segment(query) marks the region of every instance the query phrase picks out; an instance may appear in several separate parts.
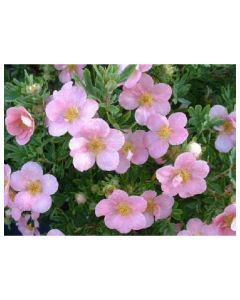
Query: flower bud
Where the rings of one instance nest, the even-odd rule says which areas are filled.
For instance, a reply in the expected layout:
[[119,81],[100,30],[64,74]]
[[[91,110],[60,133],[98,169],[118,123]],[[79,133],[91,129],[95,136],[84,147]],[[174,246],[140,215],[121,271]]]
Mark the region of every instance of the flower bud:
[[35,84],[30,85],[26,86],[26,93],[29,95],[34,95],[39,94],[39,93],[41,89],[41,88],[40,84],[35,83]]
[[75,201],[79,204],[77,205],[84,204],[86,202],[86,198],[84,194],[82,193],[79,193],[75,194]]
[[196,158],[199,158],[201,155],[202,154],[202,150],[201,145],[195,142],[190,142],[187,147],[187,151],[188,151],[194,154]]

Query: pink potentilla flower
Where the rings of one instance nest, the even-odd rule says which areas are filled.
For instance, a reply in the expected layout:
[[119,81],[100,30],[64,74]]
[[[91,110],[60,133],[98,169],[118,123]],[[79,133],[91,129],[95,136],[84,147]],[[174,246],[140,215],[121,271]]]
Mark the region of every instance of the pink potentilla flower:
[[64,233],[58,229],[53,229],[49,230],[49,232],[47,234],[47,236],[64,236]]
[[139,196],[129,196],[125,191],[119,190],[114,190],[112,194],[106,199],[101,200],[95,207],[95,213],[97,217],[105,216],[104,221],[106,226],[111,229],[115,229],[122,233],[128,233],[132,230],[139,230],[145,228],[146,224],[146,220],[144,214],[143,214],[147,206],[147,202],[143,197]]
[[219,235],[218,228],[213,224],[209,224],[203,223],[200,219],[196,218],[192,218],[187,222],[186,229],[181,231],[176,235],[181,236],[200,236],[198,235],[207,236],[214,236]]
[[137,108],[135,114],[135,118],[137,122],[141,125],[145,125],[148,117],[154,113],[159,113],[163,115],[167,115],[170,111],[170,107],[169,100],[172,94],[172,90],[170,86],[164,83],[154,84],[154,80],[150,76],[146,74],[142,74],[141,78],[137,84],[132,88],[123,90],[119,97],[119,102],[122,107],[128,110],[133,110]]
[[83,68],[87,65],[85,64],[76,65],[72,64],[57,64],[55,65],[54,65],[57,70],[61,71],[59,75],[59,79],[62,83],[66,83],[70,81],[71,80],[73,75],[78,75],[80,79],[83,79]]
[[16,136],[16,140],[19,145],[24,145],[28,143],[30,139],[33,134],[35,128],[35,124],[34,120],[29,112],[22,106],[17,106],[15,107],[11,107],[7,109],[6,114],[5,122],[7,130],[10,135]]
[[157,158],[161,157],[166,154],[170,145],[179,145],[183,143],[187,139],[188,135],[188,131],[184,128],[187,123],[187,119],[185,113],[177,112],[179,113],[174,113],[170,115],[168,119],[166,117],[159,114],[154,114],[150,116],[147,120],[146,125],[151,131],[147,132],[145,135],[145,143],[149,151],[150,156],[156,159]]
[[[22,216],[16,224],[16,225],[18,228],[18,230],[23,234],[21,235],[30,236],[34,236],[32,235],[39,236],[40,234],[40,233],[38,229],[39,227],[39,223],[37,220],[36,216],[31,217],[33,216],[30,214],[24,214],[26,215]],[[39,218],[39,215],[38,216]]]
[[[128,79],[128,80],[123,83],[123,86],[128,89],[133,87],[137,84],[141,77],[142,73],[146,72],[152,68],[152,65],[150,64],[139,64],[136,66],[136,70],[133,73]],[[126,64],[121,64],[120,66],[119,64],[119,68],[120,74],[128,65]]]
[[4,207],[8,206],[9,198],[10,179],[11,172],[11,168],[8,164],[4,164]]
[[236,204],[234,203],[235,204],[231,204],[224,209],[223,213],[220,214],[213,219],[213,224],[215,224],[218,228],[221,236],[222,235],[236,235],[236,227],[234,231],[234,224],[236,216]]
[[85,171],[89,169],[94,165],[95,161],[100,169],[108,171],[115,170],[119,163],[119,156],[118,152],[123,145],[125,140],[122,132],[115,129],[111,129],[107,123],[103,120],[99,118],[95,118],[84,124],[79,128],[78,135],[70,140],[69,146],[71,151],[70,150],[70,154],[73,158],[73,164],[75,168],[81,171]]
[[125,135],[125,142],[123,146],[119,152],[119,164],[117,168],[116,167],[116,172],[121,174],[126,172],[130,166],[131,161],[133,164],[140,165],[144,164],[147,161],[148,157],[148,152],[144,144],[144,139],[145,131],[141,130],[138,130],[133,133],[131,131],[126,134]]
[[82,87],[78,86],[72,86],[72,82],[69,82],[64,85],[60,91],[54,91],[52,99],[46,106],[46,113],[48,120],[49,134],[53,136],[59,136],[63,135],[67,132],[74,136],[78,131],[79,127],[85,122],[93,118],[97,111],[99,106],[96,100],[88,99],[86,93]]
[[52,199],[50,195],[54,194],[58,189],[58,183],[54,175],[47,174],[43,175],[43,171],[41,167],[38,163],[32,162],[30,161],[22,166],[21,170],[12,173],[11,178],[10,184],[13,189],[18,192],[15,198],[15,205],[21,212],[26,211],[30,211],[38,213],[43,213],[49,210],[52,204]]
[[179,194],[180,197],[185,198],[193,196],[205,192],[207,187],[206,182],[204,179],[209,173],[209,167],[206,161],[200,160],[196,160],[194,153],[186,152],[179,155],[176,160],[174,166],[170,165],[159,168],[156,172],[156,176],[158,180],[161,184],[162,190],[167,194],[173,196]]
[[220,105],[216,105],[211,108],[211,109],[209,113],[210,117],[215,118],[217,118],[224,121],[223,125],[219,126],[215,126],[215,129],[220,132],[215,142],[215,148],[220,152],[226,153],[228,152],[235,146],[236,142],[236,113],[235,111],[229,114],[228,113],[225,107]]
[[172,211],[172,207],[174,203],[174,198],[165,194],[163,194],[159,196],[156,195],[158,194],[154,191],[150,190],[149,191],[145,191],[141,196],[147,201],[147,207],[144,213],[144,215],[146,219],[146,224],[145,228],[147,228],[151,226],[154,222],[154,220],[164,219],[170,216]]

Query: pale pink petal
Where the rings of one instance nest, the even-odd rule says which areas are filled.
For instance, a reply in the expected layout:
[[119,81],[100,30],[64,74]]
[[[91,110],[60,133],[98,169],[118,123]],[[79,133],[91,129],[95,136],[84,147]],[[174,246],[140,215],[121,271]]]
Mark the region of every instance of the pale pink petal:
[[95,161],[95,157],[92,153],[88,152],[78,152],[73,158],[73,164],[76,169],[82,172],[87,170],[91,168],[94,165]]
[[114,213],[114,207],[113,202],[110,202],[112,201],[108,199],[104,199],[102,200],[96,205],[95,209],[95,213],[97,217],[104,216],[109,214]]
[[28,174],[29,178],[34,179],[42,178],[40,177],[43,175],[43,171],[41,165],[35,162],[29,161],[23,165],[21,170],[24,171],[25,174]]
[[130,90],[126,90],[122,92],[119,97],[119,102],[120,106],[121,106],[127,110],[132,110],[138,107],[138,97],[135,93]]
[[161,208],[160,206],[159,213],[155,213],[155,219],[158,220],[164,219],[168,218],[171,214],[172,212],[172,208]]
[[70,150],[70,155],[73,156],[77,155],[77,153],[82,152],[87,152],[88,150],[87,146],[88,142],[88,140],[84,138],[80,137],[81,138],[72,138],[69,143],[69,147],[71,151]]
[[59,75],[59,79],[62,83],[66,83],[70,81],[71,79],[71,75],[68,69],[67,68],[63,70],[62,70]]
[[186,152],[181,154],[176,158],[175,165],[175,167],[180,168],[191,168],[191,166],[195,163],[196,159],[194,154],[190,152]]
[[180,186],[179,187],[179,196],[183,198],[186,198],[191,197],[195,195],[201,194],[205,192],[207,188],[206,182],[204,179],[198,178],[197,179],[193,178],[189,181],[189,182]]
[[195,179],[196,177],[205,178],[207,176],[210,170],[208,165],[206,161],[201,160],[197,160],[192,168],[192,174],[194,177]]
[[54,176],[50,174],[45,174],[42,179],[42,183],[43,193],[47,195],[51,195],[57,192],[58,188],[58,182],[55,176]]
[[63,232],[57,229],[51,229],[47,234],[47,236],[64,236]]
[[166,117],[159,114],[153,114],[152,116],[151,114],[147,120],[146,125],[150,130],[154,131],[158,131],[161,127],[170,125]]
[[111,151],[112,151],[116,150],[117,151],[121,149],[124,144],[125,140],[123,133],[119,130],[115,129],[110,129],[110,131],[109,135],[105,138],[106,148]]
[[34,197],[31,196],[30,193],[29,193],[25,191],[20,191],[22,192],[17,193],[15,197],[14,202],[17,208],[22,211],[30,211],[32,210],[32,206],[35,200],[34,201]]
[[65,122],[58,123],[56,122],[50,122],[48,128],[49,133],[51,136],[55,136],[58,137],[64,135],[68,130],[68,124]]
[[136,230],[140,230],[146,228],[146,219],[144,215],[140,213],[135,213],[137,214],[130,215],[128,218],[128,222],[130,223],[131,229]]
[[190,232],[187,230],[183,230],[181,231],[176,235],[181,236],[191,236],[192,235],[191,232]]
[[58,70],[62,70],[66,68],[68,66],[65,64],[55,64],[54,67]]
[[144,197],[138,196],[129,196],[128,201],[130,204],[131,202],[131,206],[134,212],[135,213],[140,212],[144,212],[147,207],[147,202]]
[[32,210],[35,212],[39,213],[43,213],[47,212],[50,208],[52,204],[52,199],[49,195],[39,194],[41,195],[36,196],[34,200],[35,200],[32,206]]
[[193,218],[189,220],[186,226],[186,229],[192,233],[195,234],[193,233],[197,233],[201,232],[202,226],[203,226],[203,222],[199,219],[197,218]]
[[188,137],[188,133],[187,129],[183,128],[179,127],[181,128],[175,129],[171,132],[171,134],[169,139],[169,143],[172,145],[179,145],[183,143],[187,138]]
[[152,199],[156,197],[157,195],[158,194],[154,191],[150,190],[146,191],[141,195],[141,196],[145,198],[146,199]]
[[116,229],[117,230],[121,233],[128,233],[130,232],[132,228],[131,229],[131,224],[128,223],[125,217],[121,217],[120,215],[115,215],[115,214],[113,215],[106,215],[104,219],[105,224],[108,228],[112,229]]
[[124,201],[128,201],[128,195],[125,191],[117,189],[115,190],[114,190],[112,194],[111,194],[109,198],[116,203]]
[[221,105],[215,105],[210,109],[209,113],[210,117],[214,118],[225,119],[227,118],[228,114],[228,113],[225,107]]
[[99,168],[106,171],[111,171],[116,169],[119,163],[119,155],[117,151],[113,151],[105,150],[101,152],[101,153],[97,155],[96,161]]
[[221,134],[219,134],[215,142],[215,145],[216,149],[220,152],[227,153],[234,147],[234,143],[231,138],[227,135]]
[[140,81],[138,83],[138,87],[139,85],[141,89],[145,91],[150,91],[152,90],[154,86],[154,82],[151,76],[147,74],[143,73],[141,76]]
[[96,137],[107,137],[110,131],[110,130],[109,126],[107,122],[100,118],[94,118],[85,123],[80,129],[79,127],[78,137],[83,137],[87,139],[90,139]]
[[142,215],[144,215],[146,223],[145,228],[147,228],[151,227],[154,222],[154,218],[153,215],[150,214],[146,212]]
[[121,174],[125,173],[128,170],[130,166],[130,162],[124,155],[120,154],[119,155],[119,163],[115,171],[120,174]]
[[139,70],[142,72],[146,72],[152,68],[152,64],[139,64]]
[[90,119],[94,117],[99,107],[99,105],[95,100],[91,99],[87,99],[82,108],[81,107],[81,112],[79,113],[81,113],[80,117],[86,119]]
[[167,153],[169,146],[169,145],[166,141],[162,140],[159,139],[159,140],[151,144],[148,148],[150,156],[156,159],[157,158],[161,157]]
[[164,183],[170,180],[168,179],[171,178],[173,175],[175,171],[175,168],[172,166],[165,166],[161,168],[159,168],[156,172],[156,176],[160,183]]
[[178,127],[185,127],[187,123],[187,118],[185,114],[181,112],[176,112],[178,113],[174,113],[170,115],[168,119],[170,127],[177,130],[180,128]]
[[148,155],[149,155],[147,150],[143,148],[139,148],[135,150],[133,155],[131,159],[131,162],[137,165],[140,165],[145,163],[148,159]]
[[162,101],[164,102],[168,101],[171,97],[172,93],[172,88],[167,84],[163,83],[159,83],[154,86],[153,91],[154,98],[158,101]]
[[147,131],[144,137],[144,144],[147,148],[148,147],[159,140],[159,137],[157,133],[155,132],[149,131],[148,133]]
[[25,188],[29,180],[29,179],[24,176],[23,175],[21,171],[16,171],[11,174],[11,177],[10,184],[13,190],[18,191],[23,191]]
[[153,112],[151,109],[147,109],[144,107],[139,107],[135,112],[135,119],[138,124],[142,125],[146,125],[147,120],[149,117]]
[[141,71],[137,70],[136,69],[133,73],[124,84],[125,87],[129,89],[135,86],[141,77],[141,73],[142,75]]

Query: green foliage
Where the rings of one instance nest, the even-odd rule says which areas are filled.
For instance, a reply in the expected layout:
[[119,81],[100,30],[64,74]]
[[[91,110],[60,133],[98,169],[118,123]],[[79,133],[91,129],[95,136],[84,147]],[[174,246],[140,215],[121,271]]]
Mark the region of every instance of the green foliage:
[[[59,182],[59,190],[53,197],[53,205],[50,211],[40,217],[40,224],[48,224],[53,228],[58,228],[68,235],[120,235],[117,231],[106,229],[102,218],[96,218],[94,211],[95,205],[116,187],[125,190],[130,194],[139,195],[150,188],[160,194],[161,188],[154,175],[156,170],[160,167],[153,159],[149,159],[147,163],[141,166],[132,165],[128,172],[122,175],[118,175],[114,172],[104,172],[95,166],[86,172],[81,173],[74,168],[69,153],[68,143],[71,137],[67,135],[57,138],[50,136],[47,129],[44,110],[48,97],[57,89],[61,89],[61,84],[58,79],[58,73],[51,65],[6,65],[5,70],[5,109],[17,105],[23,105],[30,111],[36,121],[36,130],[30,142],[24,146],[20,146],[16,143],[14,138],[5,131],[5,162],[11,166],[13,171],[20,169],[23,164],[30,160],[39,162],[45,171],[56,176]],[[210,107],[216,104],[222,104],[230,111],[234,110],[236,97],[235,76],[235,65],[155,65],[148,73],[153,77],[156,83],[160,82],[169,83],[173,87],[172,108],[171,112],[182,111],[187,114],[189,135],[188,141],[179,147],[171,147],[169,152],[164,158],[167,164],[173,163],[176,153],[183,152],[190,141],[196,141],[202,145],[202,159],[208,161],[211,171],[207,179],[208,188],[205,193],[185,200],[176,196],[172,214],[168,219],[156,221],[152,227],[144,230],[131,232],[130,235],[176,235],[176,223],[185,224],[191,217],[198,217],[208,222],[234,200],[235,187],[236,152],[234,148],[229,154],[221,154],[214,147],[216,132],[213,127],[222,123],[218,120],[210,120],[209,115]],[[117,65],[88,65],[84,71],[82,81],[78,76],[74,76],[75,83],[83,86],[89,96],[99,102],[99,116],[107,121],[111,127],[123,130],[131,128],[133,130],[143,128],[135,122],[133,111],[127,111],[118,105],[118,100],[121,89],[120,84],[130,76],[134,70],[135,65],[131,65],[119,74]],[[75,197],[78,192],[83,193],[87,200],[85,204],[77,204]],[[8,225],[12,226],[7,218]]]

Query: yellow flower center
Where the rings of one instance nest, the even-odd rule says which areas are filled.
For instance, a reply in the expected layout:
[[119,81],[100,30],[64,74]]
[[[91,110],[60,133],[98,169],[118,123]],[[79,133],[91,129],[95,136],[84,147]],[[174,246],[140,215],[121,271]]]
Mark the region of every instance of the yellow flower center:
[[67,67],[68,71],[71,73],[75,72],[76,70],[76,65],[72,64],[69,64]]
[[131,214],[132,210],[128,203],[119,203],[117,206],[117,212],[122,216],[129,216],[127,215]]
[[122,149],[123,153],[127,155],[129,152],[133,152],[135,147],[134,146],[131,142],[127,142],[123,145]]
[[14,192],[10,187],[9,192],[9,194],[8,194],[10,198],[12,201],[13,202],[14,202],[16,194],[16,192]]
[[234,127],[231,121],[230,120],[226,120],[223,125],[223,129],[226,134],[231,134],[233,132],[234,128]]
[[151,93],[144,93],[144,94],[140,96],[139,101],[140,106],[143,106],[148,107],[152,106],[153,101],[153,97]]
[[171,128],[170,128],[167,126],[163,126],[163,128],[162,126],[158,132],[159,137],[163,139],[168,140],[170,136],[172,131]]
[[7,185],[8,183],[8,180],[4,179],[4,189]]
[[231,227],[232,222],[234,218],[234,216],[229,216],[231,215],[227,216],[224,218],[224,222],[227,227]]
[[33,230],[33,226],[32,223],[28,223],[30,224],[27,224],[27,228],[31,231]]
[[148,212],[149,214],[153,214],[156,206],[156,204],[154,200],[155,199],[150,199],[147,201],[147,205],[146,212]]
[[95,154],[99,154],[105,147],[103,140],[100,138],[95,138],[93,139],[88,143],[88,147],[89,151],[93,152]]
[[40,181],[38,180],[34,181],[32,181],[27,185],[27,189],[33,196],[37,195],[37,194],[42,192],[42,186]]
[[183,183],[186,183],[190,180],[191,176],[190,172],[189,171],[185,169],[180,169],[182,170],[179,170],[177,174],[181,176]]
[[80,115],[79,110],[75,107],[70,107],[65,113],[64,117],[66,121],[71,123],[76,120],[79,116]]

